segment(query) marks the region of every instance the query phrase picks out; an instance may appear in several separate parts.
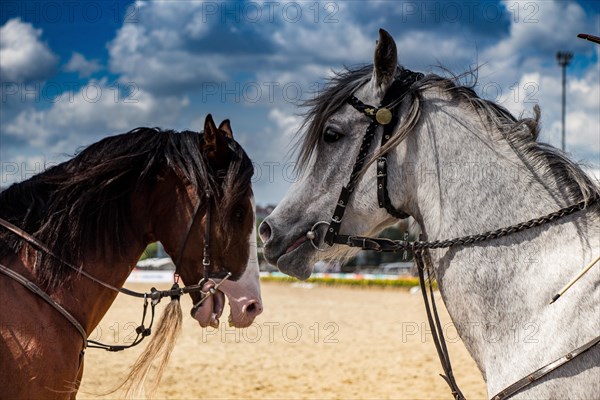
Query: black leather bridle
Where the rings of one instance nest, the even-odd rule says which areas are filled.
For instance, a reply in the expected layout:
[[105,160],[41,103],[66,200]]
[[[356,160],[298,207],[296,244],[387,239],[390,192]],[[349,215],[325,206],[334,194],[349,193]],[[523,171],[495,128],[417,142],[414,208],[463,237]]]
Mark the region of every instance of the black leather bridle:
[[[117,288],[95,277],[84,270],[60,258],[43,243],[27,232],[5,220],[0,217],[0,226],[18,236],[34,247],[59,261],[64,265],[96,283],[110,290],[130,296],[144,299],[142,322],[135,330],[137,335],[130,345],[109,345],[92,340],[88,340],[86,331],[75,317],[33,282],[22,275],[5,266],[0,264],[0,272],[21,284],[33,293],[39,296],[56,310],[71,323],[82,337],[83,341],[83,347],[80,358],[83,356],[86,348],[98,348],[113,352],[120,351],[133,347],[142,342],[144,338],[150,335],[154,319],[155,307],[162,298],[169,297],[174,300],[178,300],[181,295],[188,293],[200,292],[201,298],[193,307],[191,311],[192,316],[207,298],[215,294],[221,284],[231,276],[230,271],[217,283],[213,281],[210,275],[211,258],[210,253],[211,223],[211,200],[210,192],[206,190],[205,195],[206,210],[205,215],[204,250],[203,259],[203,277],[197,284],[180,287],[177,280],[169,290],[158,290],[152,286],[150,292],[141,293],[124,288]],[[180,244],[176,264],[176,270],[181,264],[183,254],[192,229],[197,219],[200,215],[201,202],[199,198],[185,233]],[[148,327],[143,326],[150,301],[152,319]],[[209,281],[213,282],[213,286],[204,291],[203,287]]]
[[[412,251],[417,268],[428,321],[436,349],[444,372],[441,376],[449,386],[453,396],[457,400],[465,399],[456,382],[437,310],[430,274],[433,269],[429,250],[434,249],[468,245],[506,236],[545,224],[584,210],[589,205],[600,200],[595,198],[572,205],[535,219],[485,233],[446,240],[430,241],[418,241],[396,240],[339,234],[340,227],[346,208],[360,176],[378,127],[383,126],[381,148],[388,142],[400,120],[399,109],[402,101],[412,85],[425,76],[421,73],[403,69],[386,93],[380,107],[365,104],[352,94],[346,101],[354,108],[371,119],[363,137],[362,143],[347,185],[343,187],[330,222],[317,221],[305,235],[315,249],[323,251],[318,245],[316,230],[320,225],[328,226],[323,242],[330,246],[337,244],[380,252],[403,252]],[[519,380],[491,398],[493,400],[502,400],[507,399],[566,363],[600,343],[600,335],[554,361],[542,367]],[[377,158],[377,190],[379,207],[384,208],[392,216],[398,219],[406,218],[410,215],[392,206],[387,189],[387,152]]]
[[[403,69],[387,91],[379,107],[365,104],[353,95],[345,101],[371,120],[364,134],[360,149],[347,184],[342,189],[324,240],[328,245],[339,244],[347,244],[346,236],[338,233],[349,200],[355,188],[362,170],[378,127],[383,125],[383,132],[380,144],[382,148],[390,139],[400,119],[399,110],[401,102],[411,85],[423,78],[424,74]],[[380,155],[376,162],[377,168],[377,187],[378,203],[380,208],[385,208],[388,213],[399,220],[410,216],[403,211],[395,208],[391,203],[387,188],[387,153]]]

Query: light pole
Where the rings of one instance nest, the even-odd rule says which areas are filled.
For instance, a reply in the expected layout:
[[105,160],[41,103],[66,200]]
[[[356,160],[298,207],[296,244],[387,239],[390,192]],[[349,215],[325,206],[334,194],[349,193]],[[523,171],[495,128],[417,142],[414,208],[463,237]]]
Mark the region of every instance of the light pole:
[[573,52],[564,52],[559,51],[556,55],[558,63],[562,68],[562,131],[561,146],[563,153],[565,150],[565,135],[566,95],[566,68],[569,64],[573,56]]

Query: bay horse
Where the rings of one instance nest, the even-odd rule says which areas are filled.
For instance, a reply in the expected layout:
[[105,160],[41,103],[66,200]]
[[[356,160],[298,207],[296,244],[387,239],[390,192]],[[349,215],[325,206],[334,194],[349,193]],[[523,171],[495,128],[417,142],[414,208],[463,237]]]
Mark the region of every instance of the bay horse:
[[[178,318],[162,318],[142,361],[150,364],[158,353],[170,354],[167,341],[179,329],[181,316],[177,296],[189,292],[196,306],[192,315],[204,326],[217,324],[223,309],[223,294],[214,288],[220,285],[233,296],[231,320],[234,325],[246,326],[261,310],[257,263],[245,278],[244,274],[249,258],[254,222],[253,192],[251,187],[252,163],[240,145],[234,140],[229,120],[223,121],[218,128],[209,114],[202,133],[189,131],[179,132],[154,128],[137,128],[127,133],[106,138],[82,150],[73,159],[53,167],[23,182],[14,184],[0,193],[0,251],[2,307],[0,311],[0,376],[3,397],[14,399],[37,398],[54,399],[75,398],[82,373],[87,338],[107,311],[145,248],[150,242],[161,241],[166,251],[176,262],[176,272],[187,286],[167,293],[173,297],[165,312]],[[150,365],[140,366],[133,368],[145,376]],[[152,291],[153,307],[156,294],[161,292]]]
[[[536,105],[533,118],[517,119],[499,104],[480,98],[471,87],[462,86],[454,79],[411,72],[398,64],[396,44],[388,33],[381,29],[372,65],[348,69],[335,75],[322,93],[308,101],[308,112],[298,141],[300,178],[259,228],[267,260],[285,273],[303,280],[310,276],[314,260],[353,254],[360,248],[379,251],[414,251],[419,272],[435,274],[444,303],[461,338],[483,375],[490,398],[597,398],[600,388],[600,268],[591,269],[560,298],[551,303],[559,289],[600,253],[600,186],[560,150],[538,141],[540,110]],[[385,240],[369,237],[407,216],[412,216],[422,231],[422,239],[414,242]],[[454,383],[443,337],[433,338],[455,398],[464,398]],[[436,310],[427,313],[433,332]],[[421,290],[427,300],[424,282]],[[432,309],[426,299],[426,310]]]

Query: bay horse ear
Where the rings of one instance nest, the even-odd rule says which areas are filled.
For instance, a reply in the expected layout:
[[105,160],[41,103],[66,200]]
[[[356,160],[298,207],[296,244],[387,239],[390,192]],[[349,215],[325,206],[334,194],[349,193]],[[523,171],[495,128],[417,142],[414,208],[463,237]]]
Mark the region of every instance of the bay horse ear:
[[223,133],[230,139],[233,139],[233,134],[231,126],[230,121],[229,119],[224,119],[221,123],[218,128]]
[[208,114],[205,120],[204,129],[204,133],[202,146],[203,150],[209,154],[216,151],[217,147],[217,136],[218,132],[215,124],[211,114]]
[[374,54],[374,65],[372,81],[376,84],[377,88],[385,91],[391,84],[394,80],[396,72],[398,60],[397,59],[397,50],[395,42],[391,35],[383,29],[379,29],[379,39],[377,42]]
[[217,128],[211,114],[208,114],[205,120],[203,139],[202,144],[201,142],[202,149],[213,166],[219,169],[222,168],[226,168],[231,158],[231,151],[229,147],[227,138],[232,138],[230,123],[225,124],[228,131],[222,128],[224,125],[225,121]]

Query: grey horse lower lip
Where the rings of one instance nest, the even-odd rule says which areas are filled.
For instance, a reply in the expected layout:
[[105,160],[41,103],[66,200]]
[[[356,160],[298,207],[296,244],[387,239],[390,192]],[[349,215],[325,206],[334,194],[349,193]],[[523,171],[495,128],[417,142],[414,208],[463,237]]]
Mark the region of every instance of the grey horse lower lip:
[[306,247],[301,247],[291,252],[280,257],[277,262],[278,269],[286,274],[302,280],[308,279],[312,272],[312,267],[310,263],[311,255],[313,251],[311,247],[305,246]]

